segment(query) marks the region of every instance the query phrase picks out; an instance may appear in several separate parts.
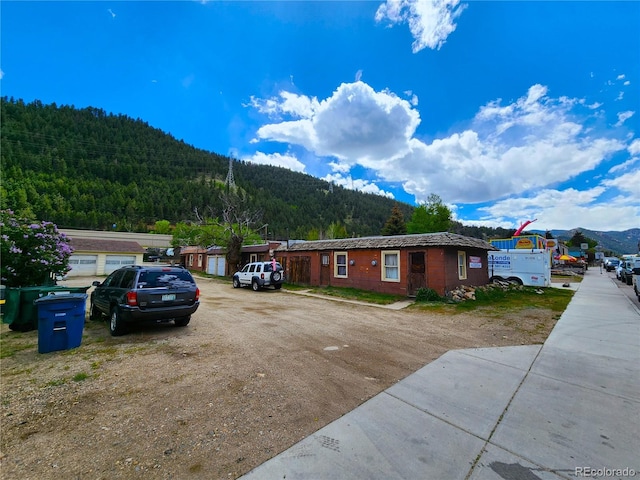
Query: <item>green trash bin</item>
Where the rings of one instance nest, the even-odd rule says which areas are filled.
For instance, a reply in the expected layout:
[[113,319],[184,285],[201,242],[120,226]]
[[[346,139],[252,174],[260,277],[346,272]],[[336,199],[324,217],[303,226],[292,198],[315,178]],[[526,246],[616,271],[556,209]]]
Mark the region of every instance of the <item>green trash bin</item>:
[[7,287],[5,290],[5,303],[3,309],[2,322],[10,325],[14,323],[18,317],[20,304],[20,294],[21,289],[18,287]]
[[57,285],[39,286],[8,288],[7,293],[8,298],[6,303],[7,311],[3,318],[3,322],[9,324],[9,328],[14,331],[25,332],[38,329],[38,311],[35,301],[39,298],[54,293],[85,293],[91,286],[81,287],[69,287]]

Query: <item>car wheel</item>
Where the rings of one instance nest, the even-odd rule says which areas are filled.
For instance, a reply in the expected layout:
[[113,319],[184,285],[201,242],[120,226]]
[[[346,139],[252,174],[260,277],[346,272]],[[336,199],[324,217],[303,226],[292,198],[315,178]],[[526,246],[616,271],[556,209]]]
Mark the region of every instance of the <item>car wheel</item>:
[[234,277],[233,280],[233,288],[240,288],[241,286],[240,282],[238,277]]
[[630,276],[626,276],[626,284],[630,286],[631,285],[633,284],[632,279],[632,277]]
[[281,272],[277,271],[271,273],[271,282],[280,282],[282,278],[282,276]]
[[523,283],[521,279],[516,277],[509,277],[507,280],[509,284],[519,286],[523,285]]
[[252,283],[252,287],[253,291],[257,292],[260,288],[260,287],[257,281],[255,280],[253,280]]
[[110,320],[109,325],[109,329],[112,336],[118,336],[123,335],[126,331],[126,329],[118,308],[114,307],[111,312]]
[[282,285],[283,284],[276,284],[275,286],[274,284],[274,289],[278,290],[281,289]]
[[181,317],[174,319],[174,322],[177,327],[184,327],[188,325],[190,321],[191,316],[184,316],[186,317]]
[[93,302],[90,305],[89,315],[89,319],[92,320],[100,320],[102,316],[101,312],[97,308]]

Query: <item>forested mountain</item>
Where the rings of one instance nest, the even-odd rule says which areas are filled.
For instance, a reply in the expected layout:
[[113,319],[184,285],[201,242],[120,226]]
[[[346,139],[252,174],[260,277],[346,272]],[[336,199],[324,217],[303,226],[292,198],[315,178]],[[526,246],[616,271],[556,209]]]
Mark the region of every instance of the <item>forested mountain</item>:
[[[2,171],[1,207],[20,211],[29,210],[38,217],[68,228],[111,229],[115,223],[117,230],[146,231],[158,220],[167,220],[172,223],[195,220],[194,211],[218,217],[221,210],[220,194],[228,171],[229,158],[192,147],[142,121],[92,108],[77,109],[71,106],[45,105],[38,101],[29,103],[4,97],[1,103],[1,149]],[[275,238],[305,238],[312,229],[323,231],[332,223],[342,223],[350,236],[378,235],[396,202],[387,198],[346,189],[311,176],[276,167],[233,161],[235,184],[249,195],[252,209],[261,211],[263,222],[268,225],[269,236]],[[410,218],[413,206],[399,203],[406,220]]]
[[[4,97],[0,101],[0,157],[1,163],[0,208],[33,213],[37,219],[55,222],[60,228],[105,229],[146,232],[160,219],[173,223],[196,220],[194,211],[211,216],[221,216],[221,197],[229,164],[229,157],[195,148],[139,119],[109,113],[97,108],[76,109],[72,106],[46,105],[39,101],[29,103]],[[349,236],[379,235],[396,204],[407,222],[412,218],[413,206],[380,196],[349,190],[308,175],[273,166],[259,165],[233,160],[235,184],[249,195],[251,209],[262,212],[262,223],[268,225],[269,239],[305,239],[313,230],[325,233],[331,224],[343,224]],[[510,229],[468,226],[453,221],[450,232],[484,239],[508,237],[515,232]],[[623,254],[631,244],[627,242],[609,244],[608,240],[617,232],[608,232],[601,242],[605,247]],[[614,238],[637,241],[637,232],[628,231]]]

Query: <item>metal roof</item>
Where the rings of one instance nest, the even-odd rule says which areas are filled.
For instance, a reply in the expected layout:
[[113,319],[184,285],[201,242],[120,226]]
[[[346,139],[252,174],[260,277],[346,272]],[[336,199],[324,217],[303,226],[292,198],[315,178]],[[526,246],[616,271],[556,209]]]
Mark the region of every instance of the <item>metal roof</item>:
[[307,241],[291,244],[285,250],[290,251],[347,250],[354,249],[379,249],[425,247],[465,247],[493,251],[498,249],[485,240],[446,232],[435,233],[368,237],[336,239],[328,240]]
[[76,254],[80,252],[116,253],[126,253],[133,254],[144,253],[145,249],[138,243],[134,241],[111,240],[88,238],[70,238],[70,244]]

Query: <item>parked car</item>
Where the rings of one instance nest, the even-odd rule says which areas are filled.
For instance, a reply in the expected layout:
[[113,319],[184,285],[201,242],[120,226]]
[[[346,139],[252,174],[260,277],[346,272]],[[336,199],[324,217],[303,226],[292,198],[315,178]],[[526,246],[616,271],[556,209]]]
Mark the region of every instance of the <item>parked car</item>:
[[620,264],[620,260],[618,258],[612,257],[606,257],[604,263],[604,268],[605,266],[607,272],[609,272],[613,270]]
[[272,286],[275,289],[280,289],[284,281],[284,272],[280,263],[272,261],[265,261],[263,262],[253,262],[246,265],[238,272],[233,275],[233,287],[238,288],[245,286],[251,286],[254,291],[258,291],[260,288]]
[[634,268],[640,267],[640,257],[634,257],[621,262],[620,280],[628,285],[632,285],[632,281],[633,273]]
[[624,264],[624,263],[622,260],[615,269],[616,277],[619,280],[621,280],[621,274]]
[[198,309],[200,292],[193,277],[189,271],[181,267],[159,266],[139,266],[134,265],[123,267],[113,272],[103,282],[93,281],[95,288],[90,297],[90,318],[97,320],[104,315],[110,317],[109,328],[111,335],[116,336],[125,334],[129,325],[134,323],[153,322],[161,323],[173,321],[176,326],[182,327],[188,325],[192,314]]
[[637,267],[633,269],[633,271],[632,282],[634,291],[637,297],[639,302],[640,302],[640,286],[638,285],[640,282],[640,267]]

